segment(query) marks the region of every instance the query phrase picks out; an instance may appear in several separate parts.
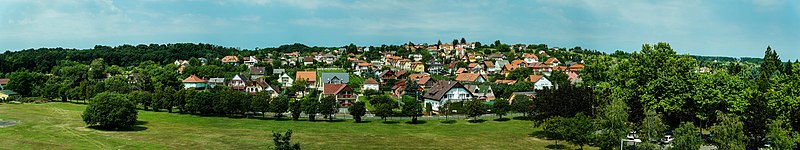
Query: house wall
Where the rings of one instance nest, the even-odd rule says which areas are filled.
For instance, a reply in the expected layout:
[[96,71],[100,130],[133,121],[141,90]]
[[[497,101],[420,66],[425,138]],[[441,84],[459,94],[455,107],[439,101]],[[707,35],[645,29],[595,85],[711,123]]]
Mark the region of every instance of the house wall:
[[206,87],[206,84],[204,83],[184,83],[184,88],[199,88]]
[[375,90],[379,90],[379,85],[377,84],[364,84],[362,90],[368,90],[370,89]]
[[[425,99],[424,104],[426,106],[429,102],[432,106],[432,110],[437,111],[439,111],[438,107],[442,104],[449,102],[447,101],[453,102],[457,102],[470,100],[472,97],[471,93],[466,89],[464,88],[453,88],[447,92],[443,97],[441,100]],[[427,106],[422,107],[427,109]]]
[[541,78],[540,80],[535,83],[535,89],[537,90],[541,90],[545,88],[546,87],[551,87],[553,86],[551,82],[547,79],[545,78]]

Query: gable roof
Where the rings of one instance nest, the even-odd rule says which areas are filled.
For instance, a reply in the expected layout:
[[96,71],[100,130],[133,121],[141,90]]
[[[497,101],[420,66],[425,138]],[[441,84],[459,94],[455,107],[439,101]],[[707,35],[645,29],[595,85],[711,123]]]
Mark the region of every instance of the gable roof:
[[535,54],[529,53],[523,53],[523,57],[526,58],[532,58],[538,60],[539,59]]
[[344,89],[348,87],[348,85],[346,84],[324,84],[323,94],[336,94],[343,90]]
[[187,83],[196,83],[207,82],[207,80],[202,79],[198,77],[195,75],[190,75],[190,76],[183,80],[182,82]]
[[17,95],[19,94],[15,92],[10,90],[0,90],[0,93],[7,95]]
[[432,77],[426,76],[421,78],[417,81],[418,86],[419,85],[423,85],[432,79],[430,78]]
[[349,83],[349,73],[321,73],[321,77],[322,83],[329,83],[331,79],[337,78],[343,82],[341,83]]
[[554,58],[549,58],[544,62],[547,64],[557,63],[560,62],[558,59]]
[[311,82],[316,82],[316,72],[312,71],[300,71],[296,72],[296,80],[305,80]]
[[253,75],[264,75],[265,73],[265,67],[251,67],[250,70],[250,74]]
[[371,77],[367,79],[362,83],[365,84],[379,84],[379,82],[378,82],[374,79]]
[[11,80],[7,78],[3,78],[1,79],[0,80],[0,85],[4,85],[9,84],[7,83]]
[[472,82],[476,81],[479,77],[483,77],[482,76],[481,74],[473,73],[461,73],[456,77],[456,81],[467,82]]
[[464,88],[464,86],[458,82],[454,81],[439,81],[430,89],[424,94],[423,93],[423,98],[435,100],[441,100],[446,93],[453,88]]
[[221,61],[225,63],[234,62],[238,62],[239,60],[240,59],[236,56],[226,56],[224,57],[223,57]]
[[513,65],[518,66],[521,64],[524,66],[527,66],[527,63],[523,60],[513,60],[512,63]]
[[314,62],[314,60],[312,56],[307,56],[303,58],[303,62]]
[[495,66],[493,62],[491,61],[484,61],[484,66],[485,64],[486,68],[495,68]]
[[534,83],[539,81],[539,80],[543,78],[543,76],[541,75],[530,75],[528,79],[529,82],[534,82]]

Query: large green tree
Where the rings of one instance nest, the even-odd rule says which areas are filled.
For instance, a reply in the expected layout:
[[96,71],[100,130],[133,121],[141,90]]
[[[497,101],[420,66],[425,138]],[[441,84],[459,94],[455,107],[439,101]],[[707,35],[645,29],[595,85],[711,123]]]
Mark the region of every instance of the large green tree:
[[474,121],[478,119],[476,118],[482,115],[485,114],[486,110],[486,105],[481,101],[474,98],[471,100],[466,102],[465,105],[465,112],[468,117],[472,117]]
[[675,133],[674,139],[672,142],[673,149],[680,149],[693,150],[700,149],[700,148],[703,143],[703,141],[699,135],[699,128],[695,127],[691,122],[684,122],[680,124],[680,125],[676,130],[675,128],[674,135]]
[[98,125],[103,128],[110,129],[125,129],[134,126],[137,120],[137,113],[135,102],[128,100],[126,95],[114,93],[108,93],[104,92],[99,94],[91,99],[91,101],[84,111],[82,116],[83,120],[89,126]]
[[667,127],[662,120],[662,115],[655,112],[655,111],[651,110],[647,110],[646,112],[645,110],[645,117],[641,123],[641,130],[640,130],[643,136],[639,137],[644,141],[656,141],[660,139],[663,135],[663,130],[664,132],[667,128]]
[[283,118],[283,113],[287,112],[289,108],[289,100],[287,97],[283,96],[279,96],[275,98],[270,102],[271,109],[270,107],[270,110],[277,115],[277,119],[280,119],[282,116]]
[[412,117],[411,123],[416,125],[417,121],[417,118],[422,115],[423,111],[423,108],[421,102],[417,101],[416,99],[412,98],[408,97],[410,98],[403,98],[403,102],[402,113],[405,116]]
[[737,150],[744,149],[747,138],[745,135],[743,128],[743,123],[740,121],[738,116],[727,115],[720,112],[717,113],[717,118],[719,121],[716,125],[711,127],[711,132],[714,136],[712,140],[717,144],[718,149],[723,150]]
[[320,100],[319,111],[320,113],[326,116],[329,120],[333,120],[335,116],[335,112],[336,114],[338,111],[338,104],[336,99],[334,95],[330,95],[326,96],[322,96],[324,97]]
[[350,115],[352,115],[356,123],[361,122],[362,118],[366,113],[366,103],[362,101],[359,101],[352,104],[348,109]]
[[596,135],[596,139],[595,146],[599,147],[604,150],[610,150],[618,147],[619,139],[624,138],[626,134],[630,131],[628,124],[628,107],[624,101],[625,100],[616,99],[605,105],[602,110],[599,114],[597,120],[596,118],[596,123],[600,132],[600,133]]
[[493,112],[497,115],[498,115],[501,120],[505,114],[506,115],[511,109],[511,105],[510,105],[508,100],[503,98],[499,98],[494,100],[493,99],[492,111]]

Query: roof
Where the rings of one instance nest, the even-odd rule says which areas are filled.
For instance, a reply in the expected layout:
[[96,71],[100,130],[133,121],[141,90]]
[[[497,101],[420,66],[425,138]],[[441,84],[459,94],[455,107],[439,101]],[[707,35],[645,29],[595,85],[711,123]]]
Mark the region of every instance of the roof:
[[207,82],[207,80],[202,79],[198,77],[195,75],[190,75],[190,76],[183,80],[182,82],[187,83],[194,83]]
[[518,66],[521,64],[524,64],[522,65],[527,66],[527,63],[523,60],[513,60],[512,63],[513,65]]
[[225,63],[232,62],[238,62],[239,60],[240,59],[236,56],[226,56],[224,57],[223,57],[221,61]]
[[369,78],[367,79],[362,83],[365,84],[379,84],[379,82],[378,82],[374,79],[373,78]]
[[469,65],[468,63],[468,68],[473,68],[478,66],[478,63],[470,63]]
[[420,79],[423,77],[430,76],[427,74],[410,74],[408,77],[413,80]]
[[454,81],[439,81],[430,89],[422,96],[426,99],[439,100],[441,100],[443,97],[450,89],[455,88],[463,88],[465,87],[458,82]]
[[285,71],[285,69],[273,69],[273,74],[283,74]]
[[7,78],[3,78],[1,79],[0,80],[0,85],[4,85],[9,84],[7,83],[11,80]]
[[323,94],[336,94],[340,92],[340,91],[344,89],[349,85],[345,84],[325,84],[323,85],[324,87]]
[[582,64],[576,64],[569,67],[571,69],[582,69],[586,67]]
[[322,83],[329,83],[332,79],[337,78],[343,82],[341,83],[349,83],[349,73],[321,73],[321,77]]
[[314,62],[314,60],[312,56],[307,56],[303,58],[303,62]]
[[555,62],[560,62],[558,59],[554,58],[549,58],[544,62],[547,64],[551,64]]
[[311,82],[315,82],[316,80],[316,72],[312,71],[298,71],[296,74],[296,80],[305,80]]
[[485,64],[486,68],[495,68],[494,63],[490,61],[484,61],[484,66]]
[[530,75],[528,79],[528,81],[533,82],[537,82],[544,77],[541,75]]
[[19,94],[15,92],[10,90],[0,90],[0,93],[7,95],[17,95]]
[[250,74],[253,75],[264,75],[265,73],[265,67],[251,67],[250,70]]
[[225,79],[223,78],[210,78],[208,81],[208,82],[213,83],[224,83],[225,81]]
[[257,85],[263,88],[265,88],[269,86],[263,79],[257,79],[246,83],[247,86],[253,86]]
[[461,73],[456,77],[456,81],[469,82],[473,82],[477,80],[478,78],[482,76],[481,74],[473,73]]
[[532,58],[538,60],[539,59],[535,54],[529,53],[523,53],[523,57],[526,58]]
[[511,84],[515,84],[516,82],[516,80],[496,80],[495,83],[500,83]]
[[432,77],[426,76],[421,78],[417,81],[418,86],[419,85],[423,85],[432,79],[430,78]]

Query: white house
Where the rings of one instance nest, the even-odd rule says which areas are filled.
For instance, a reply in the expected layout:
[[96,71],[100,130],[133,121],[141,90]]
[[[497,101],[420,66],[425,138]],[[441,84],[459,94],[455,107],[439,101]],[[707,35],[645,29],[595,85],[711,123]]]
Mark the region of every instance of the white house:
[[361,90],[363,91],[368,90],[374,90],[378,91],[380,83],[375,80],[372,78],[368,78],[363,82],[363,86]]
[[530,75],[528,79],[528,81],[535,83],[534,85],[534,89],[538,90],[542,90],[545,88],[549,88],[553,87],[553,84],[547,79],[542,75]]
[[[430,104],[433,111],[439,111],[439,106],[448,102],[457,102],[470,100],[474,95],[469,91],[463,85],[456,81],[438,81],[434,86],[425,93],[423,95],[424,100],[424,104],[426,105]],[[427,106],[423,107],[427,109]]]
[[291,87],[294,81],[295,80],[285,72],[278,77],[278,82],[284,87]]

